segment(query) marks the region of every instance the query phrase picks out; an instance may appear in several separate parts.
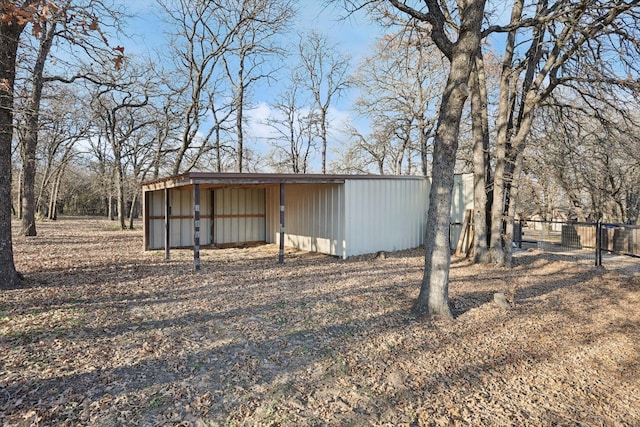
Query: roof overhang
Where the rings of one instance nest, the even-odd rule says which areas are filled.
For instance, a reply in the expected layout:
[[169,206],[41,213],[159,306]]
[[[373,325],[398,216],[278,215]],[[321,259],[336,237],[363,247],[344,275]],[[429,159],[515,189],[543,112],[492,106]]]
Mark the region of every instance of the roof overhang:
[[188,187],[198,183],[203,187],[250,186],[269,186],[281,184],[343,184],[346,180],[353,179],[359,180],[366,179],[379,179],[422,180],[426,178],[419,176],[397,176],[375,175],[341,175],[319,174],[278,174],[256,173],[223,173],[192,172],[184,174],[148,181],[142,184],[143,191],[152,191],[164,189]]

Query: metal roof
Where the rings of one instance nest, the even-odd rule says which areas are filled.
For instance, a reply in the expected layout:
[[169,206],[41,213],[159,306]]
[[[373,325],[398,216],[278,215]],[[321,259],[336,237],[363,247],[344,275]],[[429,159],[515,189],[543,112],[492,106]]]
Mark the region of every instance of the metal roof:
[[223,173],[201,172],[190,172],[184,174],[147,181],[142,184],[143,190],[149,191],[170,188],[183,187],[198,184],[208,187],[226,186],[230,185],[239,186],[274,185],[282,183],[303,184],[340,184],[348,180],[384,179],[389,180],[422,180],[426,177],[418,176],[363,175],[309,174],[285,174],[263,173]]

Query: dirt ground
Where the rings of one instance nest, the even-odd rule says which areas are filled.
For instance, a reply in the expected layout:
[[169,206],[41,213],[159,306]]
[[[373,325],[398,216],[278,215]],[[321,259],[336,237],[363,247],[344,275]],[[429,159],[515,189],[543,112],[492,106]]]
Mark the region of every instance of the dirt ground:
[[[141,231],[118,231],[113,223],[92,219],[64,219],[57,222],[38,222],[38,238],[14,237],[16,267],[28,278],[24,289],[0,292],[0,423],[5,425],[190,426],[226,425],[343,426],[640,426],[640,260],[631,260],[598,268],[560,256],[531,250],[519,253],[514,270],[475,266],[462,259],[453,259],[449,292],[458,318],[451,322],[416,319],[409,314],[422,277],[423,256],[420,249],[391,253],[386,260],[364,255],[346,260],[288,250],[284,266],[277,265],[277,248],[271,245],[240,249],[203,249],[201,272],[192,271],[192,251],[176,249],[167,263],[162,252],[143,252]],[[510,292],[516,285],[515,308],[503,309],[492,302],[494,292]]]

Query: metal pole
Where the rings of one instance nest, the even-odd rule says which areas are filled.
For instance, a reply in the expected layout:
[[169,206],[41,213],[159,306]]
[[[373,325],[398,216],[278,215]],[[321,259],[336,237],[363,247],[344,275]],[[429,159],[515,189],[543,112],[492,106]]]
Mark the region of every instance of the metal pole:
[[601,222],[599,222],[598,232],[600,236],[599,242],[600,241],[599,247],[598,258],[598,265],[602,267],[602,262],[603,242],[603,238],[602,234],[603,230],[603,227]]
[[595,252],[595,265],[596,267],[600,265],[601,265],[601,232],[600,221],[596,221],[596,228],[595,233],[596,231],[595,242],[596,240],[595,247],[596,245]]
[[147,251],[149,248],[149,198],[152,194],[144,190],[143,189],[142,202],[142,207],[143,229],[143,250]]
[[169,189],[165,188],[164,190],[165,204],[165,243],[164,241],[165,249],[165,260],[170,260],[170,217],[171,213],[170,200],[170,193]]
[[522,245],[523,229],[523,224],[524,222],[521,218],[519,221],[518,240],[518,245],[519,249],[522,249]]
[[196,183],[194,186],[194,266],[195,270],[200,270],[201,266],[200,259],[200,186]]
[[279,253],[279,264],[284,264],[284,250],[285,228],[285,191],[284,182],[280,182],[280,230]]

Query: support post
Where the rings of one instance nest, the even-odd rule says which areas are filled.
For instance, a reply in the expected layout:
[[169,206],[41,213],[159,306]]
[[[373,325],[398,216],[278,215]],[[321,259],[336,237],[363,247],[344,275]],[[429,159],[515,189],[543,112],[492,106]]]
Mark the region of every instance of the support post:
[[165,251],[165,259],[166,261],[170,260],[170,217],[171,213],[170,200],[169,194],[170,194],[168,187],[164,189],[165,207],[165,219],[164,217],[165,225],[165,237],[164,241]]
[[280,182],[280,230],[279,253],[279,264],[284,264],[284,250],[285,228],[285,186],[284,182]]
[[194,249],[193,247],[194,255],[194,268],[197,272],[201,268],[200,257],[200,185],[196,183],[194,186]]
[[151,194],[143,189],[142,194],[142,207],[143,229],[143,250],[145,251],[149,250],[149,214],[148,210],[149,206],[148,200]]

